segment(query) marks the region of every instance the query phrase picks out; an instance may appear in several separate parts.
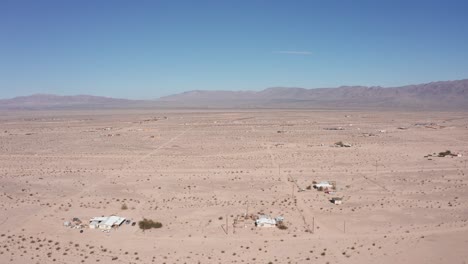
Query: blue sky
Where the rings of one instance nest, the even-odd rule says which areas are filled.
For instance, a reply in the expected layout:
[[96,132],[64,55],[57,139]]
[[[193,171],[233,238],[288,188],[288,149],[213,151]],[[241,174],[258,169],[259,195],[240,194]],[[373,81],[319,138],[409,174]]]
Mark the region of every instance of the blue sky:
[[219,90],[258,90],[275,86],[289,86],[309,88],[332,87],[343,85],[372,85],[391,86],[468,78],[468,1],[389,1],[332,0],[316,1],[259,1],[255,0],[179,1],[64,0],[48,1],[0,0],[0,99],[37,93],[72,94],[88,94],[128,98],[152,98],[194,89]]

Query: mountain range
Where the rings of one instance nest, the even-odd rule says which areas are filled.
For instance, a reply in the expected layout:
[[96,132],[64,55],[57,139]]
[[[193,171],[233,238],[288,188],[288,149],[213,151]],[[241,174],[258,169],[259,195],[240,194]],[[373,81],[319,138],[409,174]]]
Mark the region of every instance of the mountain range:
[[86,95],[66,96],[39,94],[0,100],[0,109],[88,108],[126,108],[130,107],[195,108],[313,108],[349,109],[372,108],[431,110],[468,110],[468,79],[463,80],[434,82],[423,84],[384,88],[380,87],[352,86],[343,86],[336,88],[318,88],[310,89],[291,87],[274,87],[259,91],[220,91],[198,90],[167,96],[154,100],[130,100]]

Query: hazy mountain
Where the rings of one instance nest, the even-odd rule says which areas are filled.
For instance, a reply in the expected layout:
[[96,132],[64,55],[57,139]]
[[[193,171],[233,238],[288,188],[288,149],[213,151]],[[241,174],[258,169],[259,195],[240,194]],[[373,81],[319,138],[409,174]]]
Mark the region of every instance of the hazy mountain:
[[310,108],[376,108],[428,110],[432,109],[443,110],[468,110],[468,79],[464,80],[435,82],[424,84],[385,88],[379,87],[351,86],[343,86],[336,88],[319,88],[313,89],[278,87],[269,88],[261,91],[210,91],[196,90],[163,97],[156,100],[130,100],[86,95],[66,96],[39,94],[0,100],[0,109],[24,109],[85,108],[89,109],[96,108],[164,107],[229,108]]
[[135,101],[124,99],[119,99],[97,96],[85,95],[63,96],[48,94],[33,94],[35,95],[17,97],[10,99],[4,99],[0,100],[0,108],[17,109],[31,109],[54,108],[82,108],[105,107],[116,107],[134,103]]
[[281,107],[302,108],[306,107],[315,108],[325,107],[330,108],[365,108],[370,107],[428,109],[468,109],[468,78],[466,80],[435,82],[424,84],[388,88],[378,87],[352,86],[343,86],[336,88],[319,88],[313,89],[278,87],[270,88],[258,92],[246,91],[235,92],[231,91],[192,91],[160,98],[159,101],[174,106],[194,106],[201,107],[205,106],[220,107]]

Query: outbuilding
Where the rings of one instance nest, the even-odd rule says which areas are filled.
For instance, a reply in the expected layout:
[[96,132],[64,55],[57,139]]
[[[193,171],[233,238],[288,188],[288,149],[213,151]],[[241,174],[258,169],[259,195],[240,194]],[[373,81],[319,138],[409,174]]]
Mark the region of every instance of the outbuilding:
[[328,188],[333,188],[333,186],[330,182],[326,181],[323,181],[319,183],[313,185],[315,189],[316,187],[317,189],[321,188],[325,189]]
[[113,227],[117,227],[121,225],[125,220],[125,218],[116,216],[110,216],[104,223],[100,223],[99,226],[100,229],[110,229]]
[[89,228],[94,229],[98,229],[96,228],[108,230],[114,227],[120,226],[125,220],[125,218],[124,217],[114,216],[111,216],[107,217],[95,217],[91,219],[90,218]]
[[337,205],[338,205],[342,204],[342,200],[344,200],[340,197],[333,197],[331,200],[331,202]]
[[271,216],[264,215],[260,215],[258,219],[255,221],[255,225],[259,227],[275,227],[277,223],[276,219],[269,217]]

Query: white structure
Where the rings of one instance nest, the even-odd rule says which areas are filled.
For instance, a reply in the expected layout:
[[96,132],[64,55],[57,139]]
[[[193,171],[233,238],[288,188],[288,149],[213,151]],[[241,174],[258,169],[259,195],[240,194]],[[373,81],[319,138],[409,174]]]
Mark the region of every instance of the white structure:
[[265,215],[260,215],[258,219],[255,221],[255,225],[261,227],[275,227],[277,223],[277,221],[269,216]]
[[89,226],[90,229],[97,229],[99,227],[99,223],[101,222],[94,220],[92,221],[90,221]]
[[331,188],[334,186],[327,181],[323,181],[314,185],[315,188],[319,188],[321,187],[325,189],[326,188]]
[[99,227],[101,229],[110,229],[115,226],[120,226],[125,220],[125,218],[116,216],[110,216],[105,222],[100,224]]
[[125,218],[123,217],[115,216],[112,216],[108,217],[95,217],[91,219],[90,220],[89,228],[94,229],[98,228],[100,229],[104,229],[108,230],[114,227],[120,226],[125,220]]
[[338,205],[342,204],[342,198],[338,197],[334,197],[330,200],[335,204]]
[[99,224],[104,222],[109,218],[107,217],[95,217],[91,219],[90,220],[89,228],[91,229],[95,229],[99,228]]

